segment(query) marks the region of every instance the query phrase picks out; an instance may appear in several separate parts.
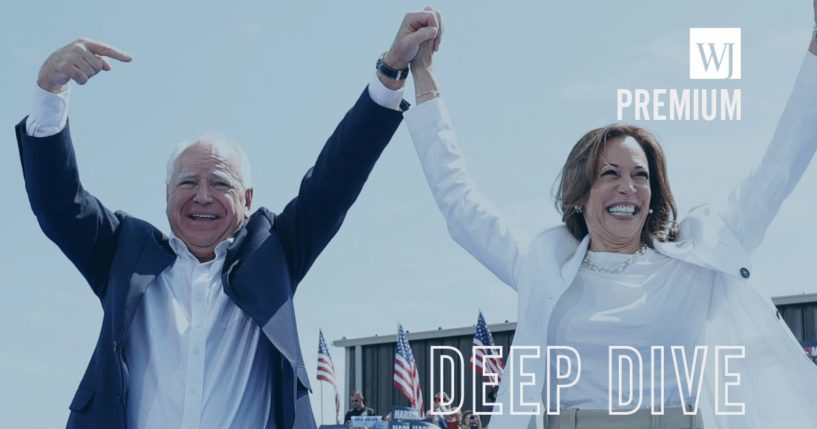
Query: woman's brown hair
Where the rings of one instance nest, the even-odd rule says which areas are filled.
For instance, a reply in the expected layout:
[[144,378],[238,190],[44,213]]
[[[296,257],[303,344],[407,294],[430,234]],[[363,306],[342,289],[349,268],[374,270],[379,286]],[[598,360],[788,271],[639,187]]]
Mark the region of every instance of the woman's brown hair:
[[585,203],[599,172],[599,160],[604,150],[607,140],[619,137],[630,137],[637,141],[647,157],[650,174],[650,187],[651,191],[650,208],[653,212],[647,216],[641,235],[641,241],[651,247],[653,238],[659,241],[676,241],[678,231],[675,223],[677,212],[674,199],[669,186],[665,158],[662,148],[653,135],[643,128],[621,124],[615,124],[602,128],[594,129],[586,133],[573,147],[565,163],[559,178],[559,187],[555,197],[555,206],[572,235],[579,240],[589,233],[583,215],[575,209]]

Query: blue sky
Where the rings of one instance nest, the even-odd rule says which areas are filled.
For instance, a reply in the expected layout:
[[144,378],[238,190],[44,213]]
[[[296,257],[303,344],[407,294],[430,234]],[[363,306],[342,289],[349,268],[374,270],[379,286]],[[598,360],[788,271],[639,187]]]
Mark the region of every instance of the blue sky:
[[[15,2],[6,6],[4,24],[0,29],[0,55],[3,59],[0,113],[8,137],[0,149],[0,182],[7,217],[0,230],[7,243],[3,252],[4,298],[0,303],[0,420],[4,427],[57,427],[65,424],[68,405],[93,349],[101,319],[101,308],[76,271],[40,231],[27,205],[12,127],[28,112],[38,68],[49,53],[81,35],[105,41],[134,54],[132,64],[113,64],[113,70],[72,91],[70,117],[84,185],[111,208],[122,209],[168,230],[164,212],[164,163],[177,142],[206,130],[222,130],[243,144],[254,165],[255,203],[277,211],[292,197],[327,136],[370,79],[376,57],[390,45],[404,12],[423,8],[424,3],[371,1],[233,2],[133,2],[119,6],[96,0],[83,2]],[[655,132],[667,151],[670,179],[681,213],[702,202],[719,200],[761,159],[806,50],[813,20],[812,5],[805,0],[753,6],[741,1],[589,1],[581,2],[438,2],[447,28],[435,63],[439,81],[476,183],[512,219],[530,231],[559,222],[550,197],[555,177],[572,144],[588,129],[616,121],[616,88],[742,88],[743,120],[734,122],[637,122]],[[515,295],[450,240],[425,184],[405,127],[399,128],[342,229],[301,284],[296,300],[301,345],[314,384],[318,328],[322,327],[328,340],[394,333],[398,319],[411,331],[472,325],[481,307],[489,323],[516,320]],[[779,214],[754,258],[756,283],[767,297],[817,291],[812,275],[816,174],[811,167]],[[688,27],[742,27],[743,79],[726,83],[688,80]],[[331,347],[339,375],[343,381],[343,350]],[[326,416],[332,403],[327,393]]]

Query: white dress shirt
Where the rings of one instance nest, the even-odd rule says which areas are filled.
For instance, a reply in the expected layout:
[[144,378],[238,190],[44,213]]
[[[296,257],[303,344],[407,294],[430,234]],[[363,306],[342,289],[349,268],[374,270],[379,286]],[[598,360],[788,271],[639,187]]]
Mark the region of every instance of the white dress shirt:
[[215,249],[216,258],[203,264],[193,256],[181,240],[174,236],[169,241],[178,258],[146,289],[142,302],[133,319],[125,349],[125,355],[129,370],[127,413],[128,428],[266,428],[274,370],[269,364],[278,355],[269,342],[261,341],[262,332],[252,319],[240,310],[223,291],[220,275],[230,240],[223,241]]
[[[268,420],[275,393],[274,381],[280,356],[268,341],[260,341],[263,333],[257,324],[233,303],[223,290],[221,274],[227,248],[232,239],[220,243],[215,249],[215,259],[201,264],[179,238],[171,236],[170,244],[178,258],[147,289],[132,322],[124,350],[129,373],[127,404],[127,426],[136,429],[170,428],[195,429],[256,428],[277,427]],[[70,86],[60,94],[52,94],[37,87],[31,111],[26,123],[26,132],[33,137],[48,137],[61,131],[67,123]],[[403,90],[389,90],[375,75],[368,86],[368,93],[374,102],[384,107],[399,111]]]

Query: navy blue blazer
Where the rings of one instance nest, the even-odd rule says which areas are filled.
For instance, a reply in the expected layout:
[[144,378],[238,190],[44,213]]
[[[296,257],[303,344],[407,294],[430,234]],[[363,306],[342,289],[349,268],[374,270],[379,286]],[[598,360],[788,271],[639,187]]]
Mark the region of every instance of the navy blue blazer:
[[[270,419],[284,428],[312,429],[316,427],[308,396],[309,382],[300,349],[292,298],[298,284],[319,254],[338,230],[347,211],[355,200],[375,163],[402,120],[402,113],[376,105],[365,90],[331,135],[313,166],[302,179],[298,195],[277,215],[263,208],[254,212],[237,234],[227,253],[222,274],[223,289],[234,303],[255,321],[279,354],[275,389],[277,398],[271,405]],[[125,428],[129,373],[124,353],[132,320],[146,289],[160,273],[174,262],[175,256],[166,237],[155,226],[120,211],[111,212],[81,185],[68,126],[54,137],[38,138],[27,136],[24,120],[16,126],[18,145],[30,205],[42,229],[80,271],[101,303],[104,314],[100,334],[89,364],[70,406],[67,428]]]

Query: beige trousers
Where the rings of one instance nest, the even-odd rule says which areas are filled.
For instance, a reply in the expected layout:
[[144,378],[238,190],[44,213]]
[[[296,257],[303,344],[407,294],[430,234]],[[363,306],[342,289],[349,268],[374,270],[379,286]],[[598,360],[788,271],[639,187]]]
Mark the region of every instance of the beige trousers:
[[700,417],[696,415],[684,415],[681,407],[669,407],[665,409],[664,415],[651,415],[649,409],[643,409],[631,415],[609,415],[607,410],[592,410],[572,409],[562,410],[559,416],[546,416],[546,429],[703,429]]

